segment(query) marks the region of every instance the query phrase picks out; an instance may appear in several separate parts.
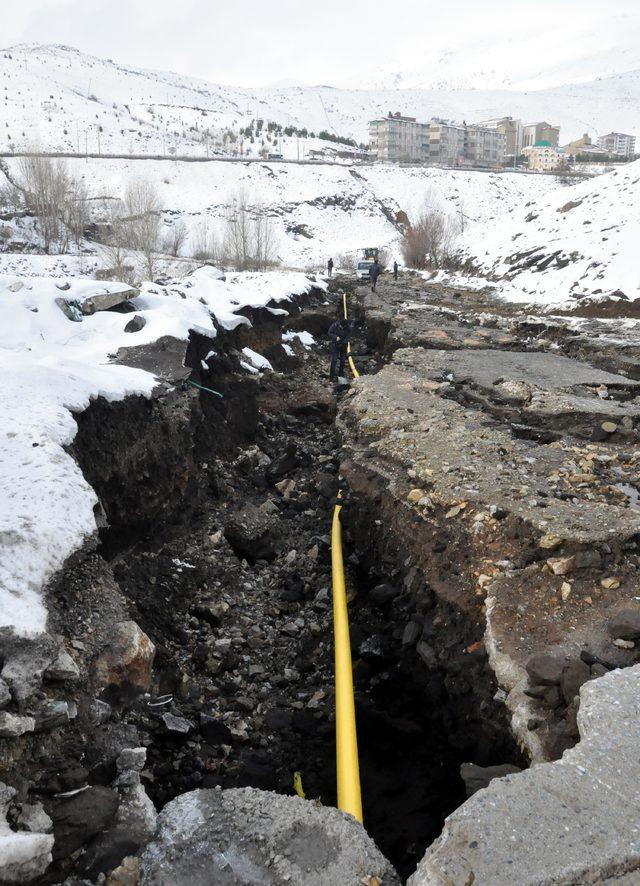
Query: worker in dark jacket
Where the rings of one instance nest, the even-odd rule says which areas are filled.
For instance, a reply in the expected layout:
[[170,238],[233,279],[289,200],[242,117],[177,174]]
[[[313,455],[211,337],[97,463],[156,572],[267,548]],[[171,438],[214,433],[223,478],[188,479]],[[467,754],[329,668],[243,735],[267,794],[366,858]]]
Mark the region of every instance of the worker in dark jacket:
[[394,280],[398,280],[398,265],[397,260],[394,260],[393,269]]
[[332,275],[333,265],[334,267],[333,259],[330,257],[327,263],[328,276],[331,277]]
[[376,258],[370,268],[370,279],[372,284],[371,288],[373,293],[376,291],[377,280],[381,272],[381,266]]
[[331,380],[335,380],[344,374],[347,352],[347,348],[350,332],[350,324],[344,321],[340,314],[329,328],[328,333],[333,344],[329,377]]

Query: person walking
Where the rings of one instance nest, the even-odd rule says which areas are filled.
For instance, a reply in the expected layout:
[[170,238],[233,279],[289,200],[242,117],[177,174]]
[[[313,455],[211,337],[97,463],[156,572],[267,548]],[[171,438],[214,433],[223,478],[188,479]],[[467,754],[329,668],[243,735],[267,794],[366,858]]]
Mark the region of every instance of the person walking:
[[398,276],[398,265],[397,260],[394,260],[393,269],[394,280],[396,280],[397,282]]
[[376,258],[370,268],[370,279],[372,284],[371,288],[372,292],[376,292],[376,286],[378,278],[381,272],[381,266]]
[[334,266],[333,259],[330,257],[327,263],[328,276],[332,278],[332,274],[333,266]]
[[347,352],[347,348],[350,329],[350,325],[344,321],[340,313],[329,328],[328,333],[333,343],[333,348],[332,352],[329,376],[330,380],[335,380],[344,374]]

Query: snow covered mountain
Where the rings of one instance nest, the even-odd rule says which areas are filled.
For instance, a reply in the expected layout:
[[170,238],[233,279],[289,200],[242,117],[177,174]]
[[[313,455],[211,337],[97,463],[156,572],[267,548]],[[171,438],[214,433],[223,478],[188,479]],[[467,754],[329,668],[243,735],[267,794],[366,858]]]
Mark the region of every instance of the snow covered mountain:
[[613,14],[606,15],[606,28],[602,28],[587,14],[572,19],[570,26],[571,39],[567,41],[567,29],[563,27],[550,27],[538,33],[532,33],[529,27],[522,33],[510,25],[506,37],[495,33],[489,38],[475,38],[469,43],[460,43],[460,33],[453,32],[450,43],[438,41],[438,32],[430,37],[417,57],[408,59],[406,55],[386,62],[363,79],[352,78],[337,85],[343,88],[383,90],[396,89],[465,90],[471,89],[528,91],[555,88],[564,84],[586,83],[604,77],[610,77],[640,68],[640,22],[636,15]]
[[[544,118],[561,125],[563,142],[590,130],[592,135],[614,130],[640,134],[640,61],[629,49],[624,61],[639,68],[600,79],[533,91],[518,89],[453,88],[446,78],[441,88],[412,88],[338,89],[327,86],[249,89],[223,86],[168,72],[144,70],[87,55],[66,46],[22,46],[0,50],[0,153],[37,146],[57,151],[145,154],[189,154],[203,156],[217,148],[227,151],[242,127],[256,118],[317,132],[324,130],[366,142],[368,120],[392,110],[427,119],[433,116],[471,121],[509,114],[527,121]],[[461,67],[459,85],[504,82],[491,65],[476,69],[472,78]],[[393,80],[396,87],[416,80],[403,74]],[[440,84],[429,77],[426,85]],[[602,70],[610,70],[603,59]]]
[[640,271],[637,260],[637,244],[640,239],[640,216],[638,212],[640,197],[640,160],[623,168],[574,186],[551,191],[517,210],[494,220],[490,226],[474,224],[461,236],[462,256],[472,262],[481,274],[503,282],[502,293],[510,300],[547,304],[570,302],[574,299],[612,297],[629,300],[640,298]]

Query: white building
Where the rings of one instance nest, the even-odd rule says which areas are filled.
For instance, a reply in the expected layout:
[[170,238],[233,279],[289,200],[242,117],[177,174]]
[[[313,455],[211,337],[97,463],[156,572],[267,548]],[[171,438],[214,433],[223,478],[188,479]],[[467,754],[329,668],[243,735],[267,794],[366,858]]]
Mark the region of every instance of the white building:
[[597,138],[597,145],[611,155],[626,157],[630,157],[634,156],[636,139],[634,135],[613,132]]

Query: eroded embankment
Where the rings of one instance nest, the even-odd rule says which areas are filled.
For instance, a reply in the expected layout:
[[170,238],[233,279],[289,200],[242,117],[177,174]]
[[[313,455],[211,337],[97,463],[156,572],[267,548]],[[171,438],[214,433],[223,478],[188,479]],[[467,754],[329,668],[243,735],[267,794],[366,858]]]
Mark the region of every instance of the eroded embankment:
[[[25,883],[46,869],[45,881],[59,882],[72,870],[93,880],[149,839],[156,817],[142,786],[159,807],[177,794],[197,786],[250,784],[292,792],[294,770],[302,769],[309,794],[318,796],[327,776],[330,686],[328,555],[325,520],[335,489],[333,398],[318,382],[305,349],[294,339],[286,351],[282,346],[283,323],[291,332],[300,329],[300,306],[288,312],[255,311],[252,326],[219,335],[211,349],[211,340],[193,336],[186,356],[194,380],[223,394],[222,398],[180,383],[182,359],[173,346],[135,349],[128,356],[138,365],[155,368],[164,382],[153,399],[133,398],[112,405],[100,399],[79,417],[73,452],[100,499],[99,534],[71,559],[48,591],[50,633],[34,641],[3,637],[2,779],[16,791],[7,793],[6,805],[23,857],[2,868],[8,879]],[[283,374],[252,376],[240,365],[244,346],[265,354]],[[322,293],[310,294],[305,327],[321,333],[329,324]],[[143,747],[141,760],[116,762],[124,749]]]
[[[492,784],[492,798],[472,800],[453,814],[442,838],[433,845],[414,882],[504,882],[510,864],[520,883],[582,882],[618,870],[637,870],[637,854],[632,840],[628,853],[617,840],[604,847],[595,795],[576,784],[574,762],[585,778],[598,780],[607,758],[590,731],[600,720],[618,734],[635,716],[635,704],[616,719],[617,701],[607,710],[597,700],[609,691],[629,700],[638,679],[634,669],[626,670],[622,683],[603,681],[602,691],[591,690],[591,681],[637,661],[640,615],[635,598],[640,522],[634,496],[637,474],[637,382],[594,367],[628,368],[635,352],[626,340],[617,342],[606,329],[550,329],[542,321],[533,338],[530,322],[502,314],[474,313],[459,292],[456,311],[427,303],[438,299],[393,287],[365,298],[368,342],[393,358],[377,375],[362,377],[342,403],[337,420],[344,446],[341,469],[350,486],[351,520],[358,551],[373,567],[414,571],[396,614],[404,620],[406,645],[434,671],[447,666],[449,650],[457,659],[458,673],[474,677],[467,699],[476,728],[486,710],[496,748],[509,749],[497,728],[501,722],[533,762],[557,757],[583,739],[567,770],[558,770],[558,804],[578,803],[593,814],[567,818],[572,848],[565,859],[538,852],[535,866],[519,855],[546,826],[544,784],[555,777],[543,767]],[[634,797],[624,772],[638,767],[626,750],[601,799],[625,832]],[[473,654],[483,663],[486,697],[474,708],[475,694],[482,695],[483,677],[470,666]],[[592,366],[558,355],[558,347],[592,358]],[[451,677],[445,706],[460,708]],[[514,835],[506,851],[503,846],[505,832]],[[583,715],[580,700],[583,685],[584,704],[593,704]]]

